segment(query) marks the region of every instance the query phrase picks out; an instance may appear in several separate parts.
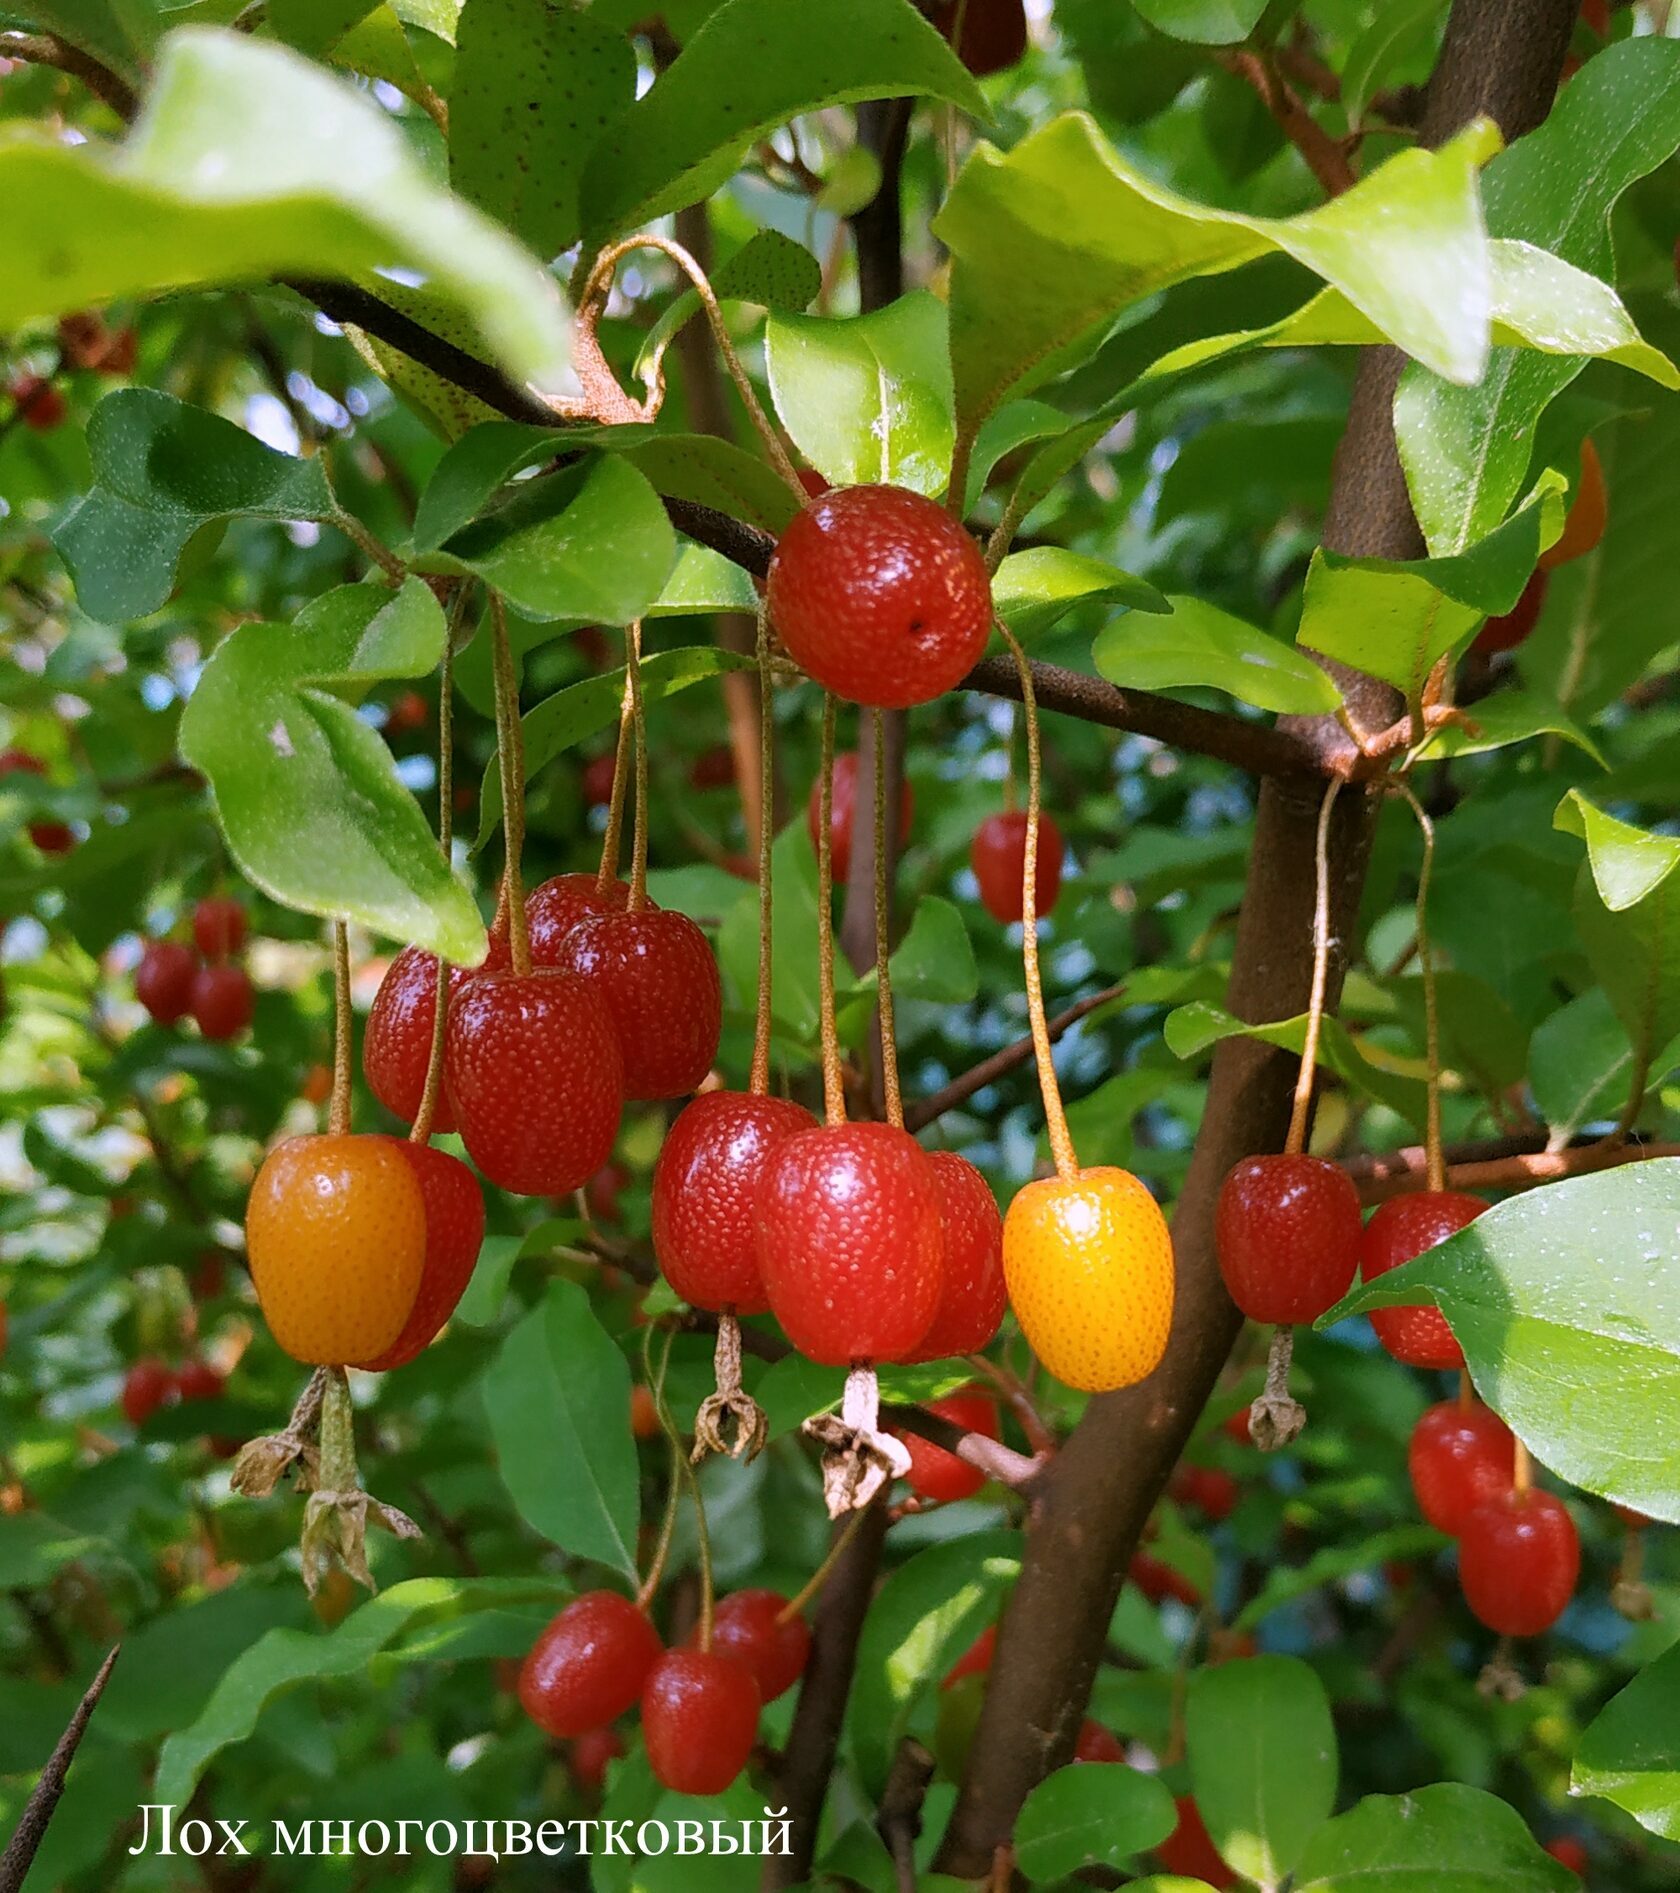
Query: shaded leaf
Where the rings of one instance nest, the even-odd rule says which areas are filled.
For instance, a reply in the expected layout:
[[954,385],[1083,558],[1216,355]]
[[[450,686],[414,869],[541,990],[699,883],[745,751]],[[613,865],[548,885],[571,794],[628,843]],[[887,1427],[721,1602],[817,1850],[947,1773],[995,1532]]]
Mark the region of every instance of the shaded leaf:
[[997,613],[1022,642],[1042,636],[1071,609],[1085,604],[1114,604],[1131,611],[1164,614],[1173,608],[1152,584],[1101,560],[1060,547],[1043,546],[1009,554],[1000,564],[993,578],[993,600]]
[[1580,1885],[1576,1876],[1546,1855],[1514,1808],[1487,1792],[1447,1782],[1403,1796],[1367,1796],[1356,1807],[1322,1827],[1307,1848],[1294,1884],[1298,1893],[1542,1893],[1566,1893]]
[[1074,1763],[1055,1770],[1031,1790],[1018,1816],[1014,1832],[1016,1866],[1032,1883],[1059,1882],[1089,1866],[1121,1867],[1135,1854],[1158,1845],[1172,1833],[1177,1819],[1172,1796],[1159,1779],[1118,1763]]

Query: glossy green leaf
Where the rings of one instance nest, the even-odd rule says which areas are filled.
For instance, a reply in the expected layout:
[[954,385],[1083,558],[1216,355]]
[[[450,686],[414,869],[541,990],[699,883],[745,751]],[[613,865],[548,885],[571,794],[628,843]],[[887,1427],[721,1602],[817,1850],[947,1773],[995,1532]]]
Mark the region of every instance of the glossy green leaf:
[[1294,1883],[1296,1893],[1568,1893],[1580,1885],[1575,1875],[1545,1854],[1514,1808],[1490,1794],[1454,1783],[1443,1783],[1403,1796],[1369,1796],[1321,1829],[1307,1848]]
[[[1536,1028],[1531,1041],[1527,1077],[1537,1106],[1555,1141],[1567,1140],[1593,1120],[1614,1120],[1620,1115],[1636,1079],[1633,1043],[1607,992],[1596,986],[1547,1016]],[[1680,1063],[1680,1043],[1671,1041],[1654,1059],[1644,1081],[1646,1090],[1661,1084]]]
[[1136,12],[1154,28],[1174,39],[1205,45],[1229,45],[1241,42],[1250,35],[1266,9],[1267,0],[1131,0]]
[[778,536],[800,504],[786,481],[760,456],[713,435],[661,433],[625,450],[622,456],[637,468],[662,497],[677,498],[707,506]]
[[1387,0],[1351,45],[1342,71],[1341,98],[1350,123],[1358,126],[1373,95],[1403,74],[1420,79],[1428,76],[1424,56],[1433,47],[1446,11],[1446,0]]
[[[891,955],[890,966],[893,994],[897,998],[951,1006],[971,1003],[979,991],[979,975],[969,934],[959,909],[950,901],[938,895],[923,895],[916,903],[907,932]],[[873,990],[875,972],[871,967],[858,979],[858,991]]]
[[1055,1770],[1031,1790],[1019,1813],[1014,1831],[1015,1863],[1032,1884],[1059,1883],[1091,1866],[1121,1867],[1133,1856],[1168,1838],[1177,1822],[1172,1795],[1158,1778],[1117,1763],[1075,1763]]
[[1670,1840],[1680,1840],[1680,1646],[1672,1646],[1616,1695],[1585,1730],[1577,1747],[1571,1777],[1572,1793],[1606,1798],[1625,1810],[1650,1831]]
[[1131,618],[1106,626],[1093,646],[1093,660],[1100,675],[1122,688],[1159,690],[1198,686],[1217,688],[1255,707],[1280,713],[1308,715],[1334,713],[1342,696],[1330,673],[1302,652],[1200,599],[1177,594],[1169,600],[1172,616],[1153,621]]
[[1476,702],[1467,713],[1470,726],[1456,723],[1440,724],[1427,736],[1418,753],[1429,760],[1484,753],[1531,740],[1538,736],[1557,736],[1583,752],[1603,769],[1607,761],[1593,737],[1556,705],[1525,691],[1507,688]]
[[1042,401],[1029,398],[1005,403],[986,418],[978,434],[970,461],[964,510],[965,516],[972,511],[999,462],[1027,443],[1049,437],[1063,437],[1069,429],[1067,413]]
[[455,532],[469,523],[502,486],[518,473],[564,450],[567,435],[561,430],[498,419],[484,421],[467,429],[451,444],[434,469],[418,502],[412,536],[416,553],[438,549]]
[[164,22],[161,10],[142,5],[128,6],[109,0],[31,0],[26,17],[45,29],[58,33],[71,45],[84,49],[112,70],[133,84],[142,77]]
[[753,615],[758,607],[758,595],[751,576],[739,565],[707,547],[683,541],[668,580],[646,614],[652,618],[728,612]]
[[336,691],[358,694],[373,682],[426,675],[440,660],[446,630],[442,610],[425,582],[412,578],[396,593],[380,583],[343,588],[313,602],[291,625],[246,623],[226,637],[203,670],[180,723],[180,753],[209,779],[227,844],[248,879],[278,900],[302,911],[353,919],[390,938],[418,944],[457,964],[476,965],[486,951],[486,934],[472,895],[441,856],[431,828],[379,736]]
[[1069,611],[1081,605],[1113,604],[1129,611],[1164,614],[1173,608],[1152,584],[1098,559],[1057,546],[1042,546],[1010,554],[1000,564],[992,582],[995,610],[1020,640],[1028,642],[1044,634]]
[[326,53],[373,10],[374,0],[269,0],[269,15],[276,37],[302,52],[318,57]]
[[1658,892],[1680,862],[1680,839],[1643,830],[1606,813],[1577,791],[1571,789],[1557,809],[1554,826],[1583,838],[1595,886],[1604,906],[1613,913],[1625,912]]
[[[785,1051],[785,1038],[814,1047],[818,1029],[817,926],[816,863],[804,821],[789,823],[773,843],[772,974],[773,1018],[780,1050]],[[744,1007],[756,992],[759,931],[756,899],[744,891],[743,897],[724,918],[718,940],[719,961]]]

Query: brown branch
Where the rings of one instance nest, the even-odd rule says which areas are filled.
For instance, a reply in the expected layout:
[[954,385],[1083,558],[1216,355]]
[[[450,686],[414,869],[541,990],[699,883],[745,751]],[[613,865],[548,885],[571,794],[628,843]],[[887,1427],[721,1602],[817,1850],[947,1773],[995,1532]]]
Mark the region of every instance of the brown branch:
[[[1029,1034],[999,1049],[905,1111],[905,1127],[912,1132],[918,1131],[981,1090],[1027,1064],[1033,1056],[1033,1040]],[[1075,1024],[1122,995],[1124,983],[1113,985],[1077,1001],[1049,1021],[1048,1030],[1052,1044],[1058,1042]]]
[[120,1644],[111,1649],[77,1707],[31,1793],[12,1836],[0,1860],[0,1893],[19,1893],[63,1793],[68,1771],[120,1652]]
[[1328,196],[1333,197],[1350,188],[1356,180],[1345,147],[1321,127],[1269,57],[1251,50],[1234,50],[1217,54],[1218,62],[1253,88],[1289,141],[1293,144]]
[[876,1827],[892,1859],[902,1893],[915,1893],[918,1886],[914,1847],[921,1831],[923,1803],[935,1769],[935,1759],[922,1743],[909,1736],[902,1738],[885,1782]]
[[54,68],[77,78],[87,90],[126,122],[134,117],[139,103],[129,83],[81,49],[52,33],[0,32],[0,57]]
[[[1460,1190],[1519,1190],[1650,1159],[1680,1156],[1680,1143],[1617,1143],[1593,1141],[1554,1151],[1517,1152],[1454,1162],[1448,1151],[1447,1185]],[[1369,1207],[1393,1196],[1428,1187],[1426,1154],[1422,1146],[1411,1146],[1367,1161],[1358,1177],[1361,1201]]]

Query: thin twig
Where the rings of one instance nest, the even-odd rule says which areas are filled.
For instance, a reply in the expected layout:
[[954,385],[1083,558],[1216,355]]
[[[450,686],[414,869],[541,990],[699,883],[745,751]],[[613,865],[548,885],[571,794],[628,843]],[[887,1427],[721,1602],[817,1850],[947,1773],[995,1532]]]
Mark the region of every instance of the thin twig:
[[68,1771],[120,1653],[120,1644],[111,1649],[82,1698],[31,1793],[0,1862],[0,1893],[19,1893],[63,1793]]

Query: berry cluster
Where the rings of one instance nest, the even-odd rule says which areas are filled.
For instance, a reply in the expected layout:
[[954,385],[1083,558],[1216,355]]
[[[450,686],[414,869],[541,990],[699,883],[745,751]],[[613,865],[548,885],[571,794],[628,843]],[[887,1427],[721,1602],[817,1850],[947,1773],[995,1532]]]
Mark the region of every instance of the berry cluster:
[[204,1039],[229,1041],[250,1026],[254,1010],[254,992],[247,972],[238,959],[247,938],[247,915],[239,900],[221,895],[200,899],[191,918],[192,945],[166,938],[147,941],[134,975],[136,997],[157,1025],[175,1025],[190,1014]]

